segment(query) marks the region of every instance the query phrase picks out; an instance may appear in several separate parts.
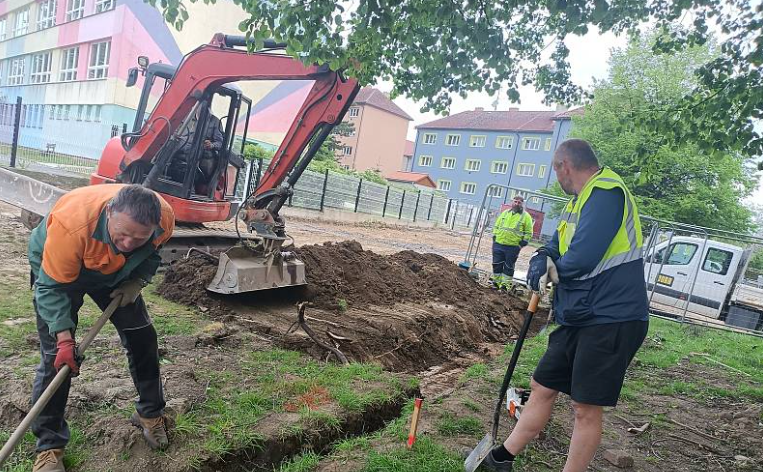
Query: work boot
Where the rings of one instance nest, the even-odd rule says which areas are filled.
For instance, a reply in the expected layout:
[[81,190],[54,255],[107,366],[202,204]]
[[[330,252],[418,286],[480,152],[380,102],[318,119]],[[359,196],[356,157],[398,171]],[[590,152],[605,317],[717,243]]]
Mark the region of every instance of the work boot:
[[483,461],[481,464],[482,467],[488,470],[496,472],[511,472],[513,465],[513,461],[499,461],[495,460],[493,456],[492,450]]
[[156,418],[142,418],[136,411],[131,418],[131,422],[133,425],[142,429],[143,435],[150,447],[155,450],[161,450],[166,448],[169,444],[163,415]]
[[33,472],[65,472],[65,469],[63,461],[64,453],[64,448],[59,449],[49,449],[39,453],[33,465]]

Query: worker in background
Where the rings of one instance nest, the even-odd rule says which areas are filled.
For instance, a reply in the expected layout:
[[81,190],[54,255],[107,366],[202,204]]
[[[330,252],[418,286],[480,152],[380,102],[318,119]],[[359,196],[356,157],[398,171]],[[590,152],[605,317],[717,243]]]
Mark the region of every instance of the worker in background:
[[[74,377],[78,375],[81,361],[76,354],[76,331],[79,311],[87,294],[103,311],[118,296],[121,302],[110,320],[115,327],[126,351],[131,375],[139,396],[131,422],[142,429],[144,437],[153,449],[167,447],[168,442],[163,417],[165,402],[160,375],[157,336],[140,292],[151,280],[161,262],[157,249],[173,235],[174,215],[170,206],[154,192],[138,185],[113,184],[92,186],[73,190],[60,198],[49,214],[30,235],[29,252],[41,359],[33,385],[32,402],[36,402],[61,367],[68,365]],[[32,426],[38,454],[33,472],[64,472],[63,455],[71,434],[64,415],[71,382],[69,377],[57,391]]]
[[528,282],[532,290],[539,291],[549,269],[555,267],[560,280],[554,292],[554,313],[558,328],[550,334],[547,350],[534,371],[531,381],[531,394],[519,420],[508,439],[489,454],[484,463],[490,470],[506,472],[511,470],[514,458],[544,427],[549,420],[559,391],[571,396],[575,420],[564,472],[583,472],[587,469],[600,443],[602,431],[602,409],[617,404],[626,369],[645,338],[648,327],[648,302],[642,267],[642,233],[636,202],[618,174],[605,167],[601,169],[594,153],[587,141],[572,139],[563,142],[555,152],[552,164],[562,189],[573,197],[565,208],[551,242],[537,251],[530,261]]
[[[220,120],[209,111],[206,123],[202,131],[202,148],[198,164],[198,171],[195,183],[200,185],[208,182],[214,172],[219,154],[224,142],[224,137],[222,133]],[[185,167],[192,152],[195,135],[199,122],[201,107],[197,107],[191,120],[180,138],[181,145],[175,157],[177,163],[174,167],[173,178],[181,181],[185,176]]]
[[495,222],[493,229],[493,243],[492,247],[493,269],[492,284],[499,289],[511,289],[515,265],[522,247],[526,246],[533,233],[533,219],[524,209],[524,198],[518,195],[513,198],[511,207],[502,212]]

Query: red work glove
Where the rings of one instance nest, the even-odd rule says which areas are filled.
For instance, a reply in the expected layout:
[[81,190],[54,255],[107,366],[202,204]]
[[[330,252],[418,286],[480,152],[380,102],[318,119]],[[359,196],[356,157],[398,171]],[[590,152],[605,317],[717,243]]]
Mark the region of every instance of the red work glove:
[[68,339],[64,339],[58,340],[57,345],[58,351],[54,363],[55,370],[60,370],[64,365],[68,365],[71,370],[71,376],[76,377],[79,373],[79,363],[77,362],[76,349],[76,343],[74,339],[70,338]]

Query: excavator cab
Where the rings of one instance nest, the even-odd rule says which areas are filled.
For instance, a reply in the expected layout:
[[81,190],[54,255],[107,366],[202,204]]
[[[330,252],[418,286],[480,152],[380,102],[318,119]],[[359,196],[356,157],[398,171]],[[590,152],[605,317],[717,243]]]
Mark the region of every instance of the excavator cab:
[[[322,144],[346,113],[359,89],[357,81],[323,65],[307,65],[282,53],[286,46],[270,40],[264,42],[261,49],[253,52],[251,38],[217,33],[210,42],[188,53],[177,67],[164,64],[149,64],[145,57],[139,60],[140,69],[129,71],[127,85],[136,85],[141,74],[144,81],[132,131],[108,142],[95,172],[91,176],[91,184],[115,182],[139,183],[158,192],[173,208],[177,224],[173,237],[164,249],[173,255],[162,258],[169,261],[195,249],[218,261],[218,271],[207,288],[214,292],[231,294],[306,283],[304,265],[290,250],[284,220],[279,212],[293,191],[295,185]],[[269,165],[252,179],[251,170],[242,178],[245,162],[242,158],[253,102],[243,95],[235,83],[247,81],[301,81],[303,103],[295,105],[293,119]],[[203,223],[229,221],[235,220],[235,231],[206,227]],[[159,98],[152,110],[147,112],[152,93]],[[162,81],[164,86],[159,95],[154,88]],[[244,222],[244,232],[239,229],[239,222]]]

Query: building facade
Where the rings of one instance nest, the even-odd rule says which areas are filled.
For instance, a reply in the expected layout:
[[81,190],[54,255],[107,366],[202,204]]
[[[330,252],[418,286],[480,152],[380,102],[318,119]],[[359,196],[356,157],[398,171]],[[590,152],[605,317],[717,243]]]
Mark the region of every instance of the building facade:
[[[246,14],[230,0],[222,0],[210,6],[199,2],[186,4],[190,17],[181,32],[164,22],[160,11],[140,0],[0,0],[0,141],[8,143],[14,118],[12,106],[18,97],[22,97],[20,144],[28,147],[54,150],[59,153],[98,158],[106,141],[111,137],[131,129],[142,83],[142,77],[134,88],[125,87],[128,69],[137,66],[137,56],[147,56],[150,61],[178,65],[185,54],[210,40],[215,32],[237,34],[239,22]],[[279,144],[310,89],[311,81],[278,82],[255,83],[240,86],[254,102],[249,129],[253,138],[275,145]]]
[[377,88],[367,87],[360,90],[343,121],[351,124],[353,128],[351,135],[337,137],[343,146],[337,153],[340,164],[347,168],[359,171],[376,170],[386,176],[403,169],[408,126],[412,118]]
[[[503,188],[493,186],[492,197],[508,202],[515,194],[543,189],[555,181],[551,164],[554,151],[567,136],[571,126],[571,116],[581,111],[520,111],[514,108],[507,111],[486,111],[479,109],[460,113],[418,126],[411,172],[428,173],[439,189],[453,199],[480,205],[490,184],[504,185],[521,189],[506,194]],[[548,209],[538,197],[528,197],[525,202],[528,208],[542,212]],[[556,223],[552,218],[544,218],[542,234],[553,233]]]

